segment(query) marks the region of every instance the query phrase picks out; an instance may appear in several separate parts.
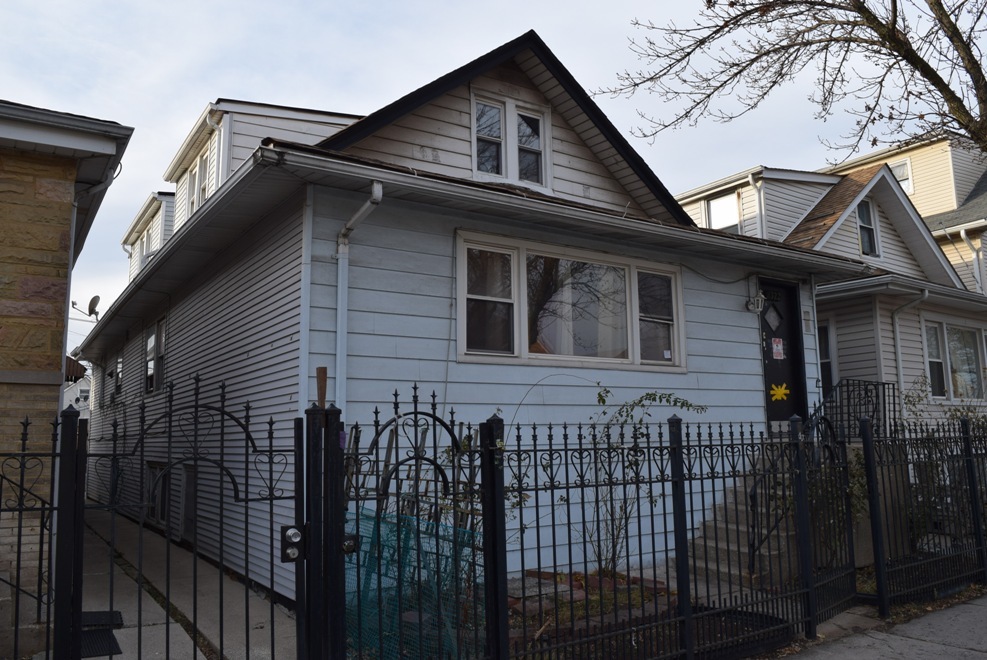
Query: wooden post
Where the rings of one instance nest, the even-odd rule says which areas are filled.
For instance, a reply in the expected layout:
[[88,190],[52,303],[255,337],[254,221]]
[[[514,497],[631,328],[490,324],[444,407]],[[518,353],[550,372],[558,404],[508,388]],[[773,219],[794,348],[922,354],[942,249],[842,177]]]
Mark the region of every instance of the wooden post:
[[327,367],[323,366],[316,369],[317,391],[317,406],[324,409],[326,406],[327,380]]

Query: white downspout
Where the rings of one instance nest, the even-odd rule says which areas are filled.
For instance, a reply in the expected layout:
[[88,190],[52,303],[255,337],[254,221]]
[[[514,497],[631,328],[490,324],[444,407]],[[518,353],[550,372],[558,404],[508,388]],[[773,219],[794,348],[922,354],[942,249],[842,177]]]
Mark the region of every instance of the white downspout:
[[756,206],[756,211],[757,215],[756,222],[759,234],[758,235],[759,238],[767,238],[767,230],[765,224],[765,215],[763,211],[763,205],[761,188],[755,182],[754,173],[748,174],[748,182],[755,192]]
[[962,229],[959,234],[962,239],[970,250],[973,256],[973,263],[974,277],[976,284],[978,293],[983,293],[984,289],[982,265],[982,252],[980,248],[976,248],[968,236],[966,229]]
[[[928,289],[923,289],[919,297],[900,306],[892,312],[893,334],[893,341],[895,349],[895,355],[898,391],[904,393],[904,378],[900,344],[900,340],[899,317],[900,313],[919,304],[927,299],[929,295]],[[905,414],[903,397],[899,396],[900,408],[899,413],[902,419]]]
[[348,345],[348,287],[349,238],[361,222],[366,219],[381,202],[383,194],[382,181],[372,180],[371,195],[346,223],[337,238],[337,284],[336,329],[335,391],[334,404],[345,412],[347,403],[347,382],[348,378],[347,367]]

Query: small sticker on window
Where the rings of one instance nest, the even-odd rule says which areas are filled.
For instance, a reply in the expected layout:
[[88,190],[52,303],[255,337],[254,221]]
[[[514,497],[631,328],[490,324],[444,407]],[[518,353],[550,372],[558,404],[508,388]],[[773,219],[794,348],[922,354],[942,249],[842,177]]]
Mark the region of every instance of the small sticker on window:
[[780,338],[772,338],[772,353],[773,359],[778,360],[785,360],[784,340]]
[[667,360],[671,360],[672,355],[670,350],[664,350],[664,359]]

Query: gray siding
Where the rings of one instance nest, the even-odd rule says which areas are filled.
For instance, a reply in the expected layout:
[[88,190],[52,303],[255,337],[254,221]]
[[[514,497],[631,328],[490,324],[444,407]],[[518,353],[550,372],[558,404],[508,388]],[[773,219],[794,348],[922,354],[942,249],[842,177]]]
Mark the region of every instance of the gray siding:
[[783,240],[828,191],[831,186],[817,184],[767,179],[763,182],[765,211],[767,223],[767,238],[774,240]]
[[955,190],[955,202],[957,206],[962,205],[980,177],[984,174],[987,164],[983,154],[953,145],[950,151],[952,162],[953,179]]
[[879,256],[861,256],[856,210],[851,212],[828,239],[815,249],[832,254],[867,261],[889,271],[913,277],[925,278],[925,274],[907,245],[880,206],[875,202],[871,205],[876,210],[878,219]]
[[224,122],[232,132],[231,137],[229,160],[229,173],[235,171],[261,143],[263,139],[269,137],[309,145],[313,145],[341,130],[344,126],[338,123],[258,115],[236,112],[231,112]]
[[[349,149],[353,154],[448,176],[469,179],[473,179],[473,161],[471,91],[496,97],[507,96],[525,104],[548,108],[549,103],[528,78],[513,68],[503,67],[488,75],[480,77],[409,113]],[[609,210],[642,214],[642,210],[561,115],[553,110],[550,114],[551,126],[551,144],[546,146],[545,157],[551,161],[549,189],[559,197],[580,202],[589,202]]]
[[[368,419],[373,408],[387,403],[395,388],[406,397],[415,382],[457,411],[457,419],[484,420],[500,408],[506,419],[518,422],[583,421],[596,411],[597,382],[614,390],[616,401],[631,399],[648,390],[668,391],[711,408],[705,419],[763,419],[764,401],[757,317],[744,309],[748,293],[743,270],[724,265],[690,260],[682,272],[688,359],[686,372],[613,366],[583,367],[509,360],[493,364],[464,361],[457,359],[455,293],[456,229],[461,228],[558,245],[558,236],[528,227],[506,226],[495,218],[430,214],[417,207],[386,199],[351,237],[350,250],[348,420]],[[357,197],[341,197],[321,189],[317,195],[313,253],[312,322],[310,374],[316,366],[334,365],[335,264],[329,261],[338,229],[362,200]],[[672,264],[680,263],[673,254],[645,254],[625,245],[608,245],[569,237],[565,245]],[[740,279],[732,285],[715,284],[696,273],[709,273],[712,279]],[[805,344],[815,347],[811,336]],[[814,366],[809,381],[814,384]]]
[[[113,419],[122,421],[124,436],[132,438],[137,420],[136,405],[143,400],[147,405],[148,419],[153,419],[166,408],[166,392],[143,393],[145,329],[160,318],[166,319],[165,381],[175,382],[176,402],[189,401],[193,375],[201,377],[205,394],[213,405],[218,402],[217,384],[225,382],[228,408],[242,417],[244,404],[250,402],[253,435],[265,439],[267,419],[275,420],[275,446],[292,446],[292,420],[297,414],[299,347],[301,232],[300,211],[293,210],[267,217],[246,233],[240,245],[205,267],[187,290],[174,292],[169,303],[133,326],[124,351],[124,391],[111,406],[108,395],[95,386],[91,428],[95,454],[99,454],[99,440],[109,437]],[[244,553],[244,526],[266,531],[269,517],[267,502],[260,502],[245,519],[242,506],[230,506],[221,513],[226,534],[225,561],[233,570],[266,580],[268,541],[265,534],[250,534],[249,566]],[[231,502],[229,485],[224,485],[225,501],[220,495],[219,472],[205,463],[199,469],[198,547],[208,555],[219,557],[218,521],[222,502]],[[172,474],[171,521],[176,534],[181,530],[183,471],[177,468]],[[237,440],[225,450],[235,457],[231,470],[243,480],[243,437],[228,428],[228,436]],[[285,566],[277,564],[275,578],[280,592],[290,595],[293,591],[293,576]],[[126,498],[138,498],[139,472],[133,472],[125,477]],[[113,364],[114,355],[106,355],[102,366],[96,365],[94,381],[102,387],[105,367]],[[163,459],[160,447],[148,441],[143,456],[146,460]],[[275,505],[276,515],[287,520],[291,507],[280,502]],[[218,422],[211,422],[210,443],[217,441]],[[182,425],[191,422],[178,420],[177,444],[182,442]],[[282,482],[291,491],[290,469]],[[211,457],[215,457],[219,445],[211,444]],[[256,472],[251,472],[254,486],[260,481]],[[301,200],[289,207],[300,210]],[[142,467],[136,463],[128,468],[135,471]]]
[[819,317],[830,319],[835,323],[831,328],[836,334],[838,372],[836,378],[879,380],[878,349],[878,340],[876,332],[874,303],[869,297],[856,302],[820,303],[818,313]]

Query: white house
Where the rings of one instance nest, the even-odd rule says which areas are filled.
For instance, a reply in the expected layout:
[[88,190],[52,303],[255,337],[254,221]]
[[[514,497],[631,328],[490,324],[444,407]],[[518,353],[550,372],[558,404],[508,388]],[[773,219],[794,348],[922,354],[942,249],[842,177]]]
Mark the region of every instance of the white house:
[[[305,144],[264,124],[272,137],[217,169],[205,144],[223,144],[227,120],[206,112],[170,166],[166,178],[177,183],[172,236],[165,231],[120,298],[109,308],[80,349],[95,368],[91,436],[107,438],[110,422],[143,401],[149,416],[165,407],[168,381],[180,392],[197,373],[205,382],[225,381],[230,402],[250,402],[253,419],[273,419],[278,438],[290,440],[291,421],[317,398],[316,368],[329,368],[329,399],[342,409],[347,422],[372,420],[372,411],[417,382],[460,420],[482,421],[497,411],[514,423],[584,421],[596,411],[599,388],[609,387],[618,401],[659,389],[709,407],[708,420],[782,421],[820,397],[815,313],[817,285],[852,279],[873,267],[858,255],[836,256],[775,241],[699,228],[537,35],[531,31],[345,127],[331,124],[327,139]],[[126,236],[133,246],[156,209],[152,196]],[[193,204],[190,194],[192,170],[210,172],[204,195]],[[189,486],[177,473],[170,480],[176,520]],[[937,272],[944,285],[955,277],[947,263]],[[290,579],[282,576],[280,590],[291,593]],[[220,138],[205,136],[218,123]]]

